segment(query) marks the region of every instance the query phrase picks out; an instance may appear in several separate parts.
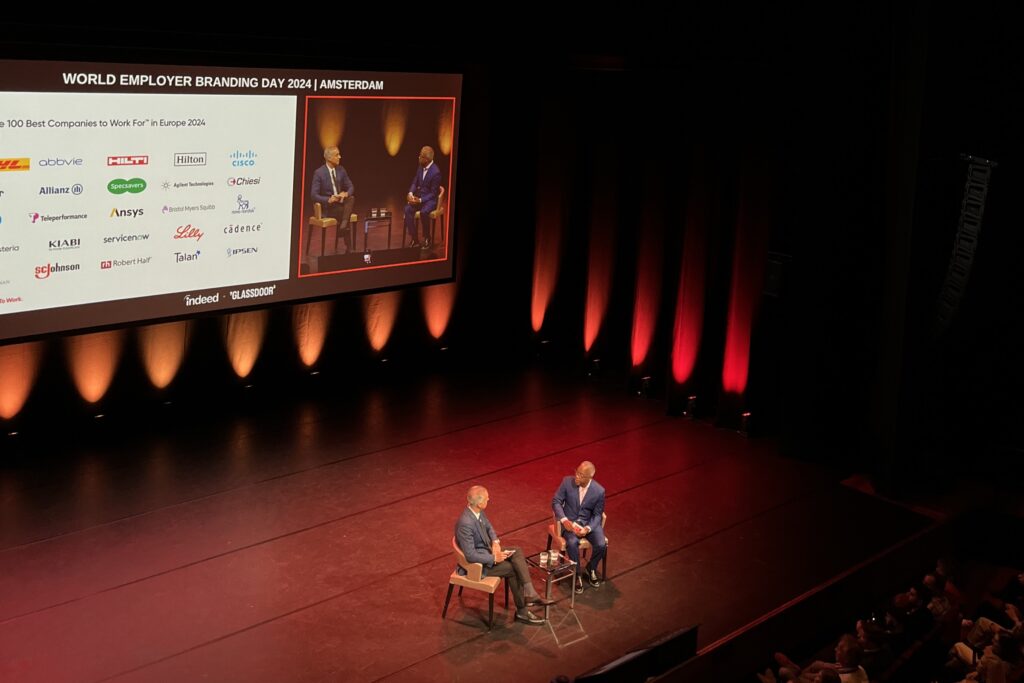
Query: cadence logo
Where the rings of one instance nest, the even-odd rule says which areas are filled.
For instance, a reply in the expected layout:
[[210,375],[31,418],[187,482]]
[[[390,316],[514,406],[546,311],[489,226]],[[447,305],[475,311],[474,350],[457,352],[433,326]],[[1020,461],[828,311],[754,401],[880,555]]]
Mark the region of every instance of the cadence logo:
[[147,241],[151,235],[147,233],[145,234],[121,234],[103,237],[102,242],[104,244],[113,244],[130,242]]
[[227,257],[230,258],[234,256],[254,254],[258,253],[258,247],[248,247],[244,248],[227,248]]
[[250,200],[246,198],[241,194],[238,194],[236,200],[236,208],[230,213],[235,214],[249,214],[254,212],[255,208]]
[[80,264],[74,264],[48,263],[44,265],[35,267],[34,275],[36,279],[47,279],[53,274],[71,272],[80,270]]
[[148,165],[149,155],[124,155],[122,156],[107,156],[107,166],[135,166]]
[[204,234],[202,230],[192,224],[178,226],[172,239],[194,239],[198,242]]
[[228,224],[223,230],[223,234],[237,234],[261,232],[261,224]]
[[112,218],[136,218],[144,215],[144,209],[141,208],[137,209],[120,209],[113,207],[109,217]]
[[81,184],[75,184],[71,186],[41,186],[38,195],[80,195],[85,190]]
[[229,155],[232,167],[252,167],[256,165],[256,159],[258,155],[254,151],[250,150],[244,152],[236,150]]
[[151,262],[152,256],[140,257],[121,259],[102,260],[100,263],[101,270],[126,267],[142,266],[147,265]]
[[0,172],[7,171],[26,171],[30,170],[30,158],[0,158]]
[[199,249],[194,252],[175,252],[174,254],[176,263],[190,262],[198,260],[201,253]]
[[108,191],[113,194],[118,195],[126,193],[138,194],[144,191],[147,187],[146,181],[140,178],[134,178],[127,180],[118,178],[111,180],[107,186]]
[[180,205],[178,206],[164,205],[162,209],[163,214],[203,212],[216,210],[216,204],[200,204],[198,205]]
[[48,243],[48,247],[50,251],[72,250],[81,248],[81,238],[71,238],[69,239],[62,239],[50,240]]
[[70,158],[66,159],[62,158],[46,158],[39,160],[38,165],[41,167],[51,167],[55,168],[70,167],[80,167],[84,165],[84,160],[81,158]]
[[35,212],[28,214],[32,224],[54,222],[58,222],[80,220],[84,220],[88,218],[88,214],[42,214]]
[[176,153],[174,156],[174,166],[205,166],[207,163],[207,152],[190,152],[188,153]]
[[260,177],[251,178],[253,177],[232,177],[227,180],[228,186],[235,187],[260,185]]

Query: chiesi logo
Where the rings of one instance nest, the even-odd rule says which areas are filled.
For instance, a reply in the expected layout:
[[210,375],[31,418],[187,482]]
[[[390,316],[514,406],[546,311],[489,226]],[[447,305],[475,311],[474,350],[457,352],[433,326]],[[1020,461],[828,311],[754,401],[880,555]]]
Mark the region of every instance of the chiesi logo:
[[256,159],[258,155],[252,150],[245,151],[247,152],[237,151],[230,154],[231,164],[234,167],[252,167],[256,165]]
[[49,240],[48,247],[50,251],[69,250],[77,249],[81,247],[81,238],[71,238],[69,239],[61,239]]
[[7,171],[26,171],[30,170],[30,158],[0,158],[0,172]]
[[176,263],[180,263],[184,262],[195,261],[199,259],[201,253],[199,249],[194,252],[175,252],[174,254]]
[[144,215],[144,209],[141,208],[137,209],[120,209],[113,207],[109,217],[112,218],[136,218]]
[[107,166],[133,166],[148,165],[148,155],[124,155],[122,156],[107,156]]
[[122,267],[140,266],[149,264],[152,259],[151,255],[146,257],[138,257],[127,259],[120,259],[102,260],[99,267],[103,270]]
[[80,264],[72,264],[48,263],[41,266],[36,266],[34,275],[36,279],[44,279],[49,278],[52,274],[76,271],[80,270]]
[[226,252],[229,259],[233,256],[243,255],[254,254],[258,253],[258,247],[248,247],[244,248],[227,248]]
[[228,186],[235,187],[260,185],[260,177],[251,178],[253,177],[230,177],[227,181]]
[[107,186],[108,191],[113,194],[118,195],[126,193],[138,194],[142,192],[146,189],[147,185],[146,181],[140,178],[124,179],[112,179]]
[[256,210],[249,198],[245,198],[242,194],[238,194],[236,200],[236,208],[230,213],[235,214],[247,214],[252,213]]
[[197,227],[191,224],[180,226],[176,229],[173,239],[194,239],[198,242],[202,237],[204,233]]
[[69,194],[76,195],[80,195],[84,190],[83,186],[77,183],[70,186],[41,186],[38,194],[43,195],[65,195]]

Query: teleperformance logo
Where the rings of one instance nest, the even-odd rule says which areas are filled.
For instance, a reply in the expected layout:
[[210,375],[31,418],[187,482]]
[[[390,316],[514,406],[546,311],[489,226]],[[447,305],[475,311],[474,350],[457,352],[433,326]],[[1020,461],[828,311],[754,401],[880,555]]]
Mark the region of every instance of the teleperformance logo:
[[70,186],[41,186],[38,194],[50,196],[53,195],[81,195],[85,188],[80,184],[77,183]]
[[189,307],[208,304],[219,303],[219,292],[212,295],[186,295],[183,297],[185,306]]
[[0,172],[9,171],[30,171],[31,160],[30,158],[0,158]]
[[244,248],[226,248],[226,254],[229,259],[234,256],[255,254],[258,253],[258,247],[246,247]]
[[81,238],[70,238],[68,239],[61,239],[49,240],[48,245],[49,251],[56,251],[75,250],[81,247]]
[[200,212],[204,212],[216,210],[216,204],[200,204],[198,205],[182,205],[178,206],[164,205],[161,210],[163,214],[187,213]]
[[147,187],[146,181],[140,178],[124,179],[118,178],[110,181],[107,186],[108,191],[113,194],[118,195],[127,193],[136,194],[142,193]]
[[236,200],[236,208],[230,212],[235,215],[244,214],[249,214],[254,212],[255,208],[250,200],[246,198],[241,194],[238,194]]
[[194,252],[174,252],[175,262],[179,263],[195,261],[199,260],[201,252],[199,249]]
[[107,166],[137,166],[148,165],[149,161],[148,155],[124,155],[120,156],[107,156]]
[[109,215],[110,218],[137,218],[144,215],[144,209],[140,208],[136,209],[120,209],[113,207]]
[[36,266],[34,270],[34,275],[36,279],[47,279],[53,274],[71,272],[77,271],[81,269],[80,264],[72,264],[48,263],[41,266]]
[[256,165],[256,159],[258,155],[253,150],[249,150],[244,152],[240,151],[235,151],[229,155],[232,167],[237,167],[241,168],[248,167],[252,167]]
[[28,213],[31,224],[41,223],[71,221],[80,220],[84,220],[88,218],[88,214],[41,214],[37,212]]
[[142,266],[147,265],[153,260],[151,255],[146,257],[138,257],[127,259],[121,259],[101,260],[99,269],[104,270],[126,267]]
[[150,238],[150,234],[121,234],[103,237],[102,243],[106,245],[109,244],[134,243],[135,242],[146,241]]
[[261,178],[259,177],[231,177],[227,179],[227,185],[231,187],[255,186],[260,184]]
[[207,164],[207,152],[190,152],[188,153],[175,153],[174,158],[174,166],[180,167],[203,166]]

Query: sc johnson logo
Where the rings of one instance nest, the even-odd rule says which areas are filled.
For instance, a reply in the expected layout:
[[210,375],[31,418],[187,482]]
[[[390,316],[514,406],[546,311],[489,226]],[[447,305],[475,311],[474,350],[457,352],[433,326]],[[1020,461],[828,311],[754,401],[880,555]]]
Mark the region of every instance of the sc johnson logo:
[[144,209],[141,208],[137,209],[119,209],[115,206],[109,214],[109,218],[136,218],[144,215]]
[[143,266],[148,265],[152,259],[151,255],[146,257],[138,257],[122,259],[101,260],[99,269],[104,270],[126,267]]
[[148,165],[149,155],[125,155],[121,156],[107,156],[107,166],[139,166]]
[[41,266],[36,266],[34,270],[34,275],[36,279],[47,279],[53,274],[77,271],[81,268],[80,264],[74,264],[48,263]]
[[189,307],[217,303],[219,303],[219,292],[212,295],[185,295],[184,300],[185,306]]
[[84,165],[84,160],[81,158],[45,158],[38,161],[38,165],[41,167],[57,168],[80,167]]
[[207,152],[189,152],[187,153],[176,153],[174,156],[174,166],[182,167],[197,166],[205,166],[207,163]]
[[0,158],[0,172],[7,171],[26,171],[30,170],[30,158]]
[[110,181],[107,186],[108,191],[113,194],[118,195],[127,193],[136,194],[142,193],[147,187],[146,181],[140,178],[124,179],[117,178]]
[[70,186],[41,186],[38,194],[50,196],[55,195],[79,195],[83,193],[84,189],[82,185],[77,183]]
[[81,238],[71,238],[69,239],[61,239],[49,240],[48,245],[49,251],[58,251],[79,249],[81,246]]
[[227,180],[228,186],[233,187],[255,186],[260,184],[261,177],[232,177]]
[[177,264],[188,262],[198,261],[201,253],[200,249],[193,252],[174,252],[174,260]]
[[229,157],[232,167],[241,168],[256,166],[256,159],[258,155],[253,150],[249,150],[244,152],[240,151],[236,151],[230,154]]

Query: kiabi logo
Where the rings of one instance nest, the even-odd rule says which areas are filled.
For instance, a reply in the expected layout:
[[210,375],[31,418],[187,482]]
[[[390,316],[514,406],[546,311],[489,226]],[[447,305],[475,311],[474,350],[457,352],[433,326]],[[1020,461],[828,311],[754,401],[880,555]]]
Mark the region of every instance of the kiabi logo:
[[122,179],[115,179],[110,181],[107,186],[108,191],[113,194],[118,195],[126,193],[138,194],[144,191],[147,187],[146,181],[140,178],[133,178],[128,180]]

